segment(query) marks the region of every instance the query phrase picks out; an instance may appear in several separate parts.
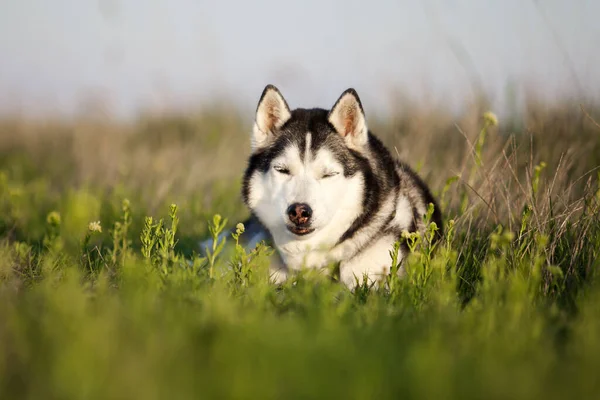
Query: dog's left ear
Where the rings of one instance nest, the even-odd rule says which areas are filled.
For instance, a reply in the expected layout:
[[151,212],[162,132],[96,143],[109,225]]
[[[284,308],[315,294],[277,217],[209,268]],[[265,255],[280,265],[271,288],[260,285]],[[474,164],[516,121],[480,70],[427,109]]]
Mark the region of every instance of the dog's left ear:
[[336,102],[329,113],[328,119],[338,133],[345,138],[346,142],[349,147],[359,148],[365,145],[368,140],[368,130],[362,105],[357,93],[354,89],[350,88],[345,91]]

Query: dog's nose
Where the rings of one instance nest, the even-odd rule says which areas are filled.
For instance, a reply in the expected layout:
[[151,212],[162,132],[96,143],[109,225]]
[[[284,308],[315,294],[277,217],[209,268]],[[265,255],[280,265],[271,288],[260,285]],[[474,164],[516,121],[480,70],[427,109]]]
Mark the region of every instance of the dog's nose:
[[312,210],[308,204],[302,203],[294,203],[288,207],[287,212],[290,221],[296,225],[304,225],[308,223],[312,215]]

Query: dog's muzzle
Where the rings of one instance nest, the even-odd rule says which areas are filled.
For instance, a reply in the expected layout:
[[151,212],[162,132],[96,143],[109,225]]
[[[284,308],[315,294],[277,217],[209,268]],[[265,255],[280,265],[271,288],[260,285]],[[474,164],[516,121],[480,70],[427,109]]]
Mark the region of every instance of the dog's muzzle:
[[289,231],[297,235],[305,235],[314,231],[314,228],[310,228],[312,214],[312,210],[308,204],[302,203],[294,203],[288,207],[287,212],[288,219],[293,225],[287,225]]

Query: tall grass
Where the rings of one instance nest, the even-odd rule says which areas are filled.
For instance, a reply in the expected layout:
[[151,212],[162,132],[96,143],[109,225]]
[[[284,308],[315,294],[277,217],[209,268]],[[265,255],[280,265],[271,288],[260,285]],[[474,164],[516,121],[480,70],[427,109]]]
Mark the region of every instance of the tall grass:
[[[600,130],[591,119],[600,115],[600,107],[587,106],[588,117],[575,105],[546,106],[530,101],[523,120],[501,121],[499,126],[483,107],[475,107],[460,117],[403,104],[394,120],[373,120],[370,125],[399,156],[419,170],[440,200],[445,218],[445,238],[433,249],[422,236],[406,236],[411,251],[404,279],[388,276],[385,290],[360,285],[353,291],[308,270],[278,287],[268,282],[268,267],[273,251],[263,243],[252,249],[243,247],[245,211],[239,198],[239,180],[249,151],[247,118],[228,108],[209,109],[194,115],[143,116],[133,124],[89,120],[65,121],[3,120],[0,129],[0,398],[321,398],[597,398],[600,394],[597,372],[600,365],[600,288],[596,273],[600,264]],[[207,237],[216,238],[206,257],[199,257],[198,241]],[[227,243],[216,240],[220,231],[235,228]],[[390,249],[390,269],[397,268],[394,249]]]

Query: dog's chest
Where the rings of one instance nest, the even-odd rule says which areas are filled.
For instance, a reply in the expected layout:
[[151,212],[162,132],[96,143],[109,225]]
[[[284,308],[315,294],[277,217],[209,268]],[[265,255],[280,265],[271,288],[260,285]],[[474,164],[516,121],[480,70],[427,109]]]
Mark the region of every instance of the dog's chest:
[[280,248],[280,253],[283,260],[288,268],[294,270],[299,270],[303,268],[322,268],[338,261],[332,254],[330,250],[307,249],[295,248],[290,249],[290,245],[289,247]]

